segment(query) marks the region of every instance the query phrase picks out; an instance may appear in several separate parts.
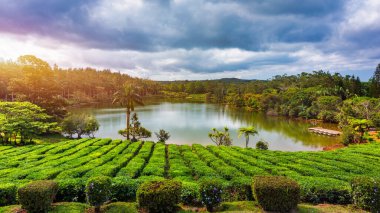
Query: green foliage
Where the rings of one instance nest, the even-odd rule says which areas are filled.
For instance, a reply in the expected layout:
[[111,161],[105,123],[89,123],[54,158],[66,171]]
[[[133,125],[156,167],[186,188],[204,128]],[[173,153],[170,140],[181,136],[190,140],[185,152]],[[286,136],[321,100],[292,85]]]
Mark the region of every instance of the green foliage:
[[254,136],[254,135],[258,134],[258,133],[253,126],[248,126],[250,127],[242,127],[238,129],[238,135],[239,139],[243,134],[245,136],[246,140],[246,148],[248,147],[249,141],[249,137],[250,135]]
[[374,73],[372,78],[369,80],[370,84],[369,93],[374,97],[380,98],[380,65],[379,63]]
[[58,83],[53,71],[48,63],[32,55],[25,55],[18,58],[19,69],[22,72],[16,77],[11,79],[8,83],[8,88],[9,92],[12,92],[12,99],[14,98],[18,101],[28,101],[46,109],[47,114],[54,116],[56,118],[62,118],[66,112],[65,107],[67,104],[65,100],[61,97],[60,86],[62,86]]
[[16,201],[17,195],[17,187],[15,184],[7,183],[4,183],[0,184],[0,206],[4,206],[9,205],[16,204],[17,200]]
[[[345,100],[340,108],[340,112],[338,116],[339,120],[340,126],[346,126],[348,125],[357,127],[365,129],[368,126],[373,126],[371,125],[377,126],[378,122],[378,114],[380,110],[379,99],[374,98],[362,97],[356,97],[351,99]],[[358,131],[362,131],[359,128]]]
[[314,177],[304,177],[300,178],[296,178],[301,187],[301,200],[304,202],[316,204],[320,203],[343,204],[348,204],[352,202],[351,189],[348,183],[346,182],[330,178]]
[[138,119],[137,113],[133,113],[131,120],[131,123],[129,127],[123,130],[119,130],[119,132],[118,133],[123,136],[128,138],[129,136],[133,136],[132,137],[131,141],[134,142],[138,141],[138,140],[143,138],[147,138],[151,137],[151,132],[145,128],[141,126],[141,124]]
[[215,207],[219,206],[222,201],[223,186],[223,182],[219,179],[211,178],[206,178],[201,180],[199,184],[201,197],[202,202],[206,207],[208,211],[212,212],[215,208]]
[[181,197],[181,202],[186,205],[198,206],[201,202],[200,190],[199,189],[199,184],[194,182],[188,182],[184,181],[186,182],[182,182]]
[[[131,132],[130,115],[133,110],[134,112],[135,105],[144,105],[141,95],[140,96],[141,87],[134,82],[130,82],[132,83],[126,83],[114,93],[114,97],[113,104],[118,104],[122,107],[125,107],[127,116],[126,121],[126,128],[123,132],[123,130],[119,131],[119,134],[121,134],[127,138],[129,141]],[[136,127],[135,131],[135,135],[139,133],[140,129]],[[145,130],[147,129],[141,129],[141,131]],[[136,116],[136,121],[137,119],[137,114]]]
[[170,137],[170,136],[169,132],[166,131],[162,129],[160,129],[158,133],[156,131],[155,134],[158,140],[158,142],[162,142],[165,143]]
[[64,179],[62,180],[58,180],[58,191],[56,196],[56,200],[60,202],[85,202],[85,181],[82,179]]
[[379,177],[380,169],[378,162],[380,143],[373,143],[358,145],[351,145],[344,149],[326,152],[301,152],[263,151],[251,148],[216,146],[204,146],[197,144],[191,146],[148,142],[123,142],[119,140],[103,139],[81,139],[49,144],[18,147],[0,146],[0,183],[10,183],[19,186],[34,180],[45,179],[56,179],[58,183],[57,201],[76,201],[83,202],[85,195],[83,191],[84,183],[90,178],[102,175],[113,177],[110,188],[111,194],[109,200],[126,201],[135,201],[138,186],[147,181],[171,179],[184,182],[181,192],[182,202],[191,202],[197,193],[196,187],[204,178],[223,179],[221,183],[223,192],[221,196],[223,201],[251,200],[248,184],[253,176],[260,175],[278,175],[287,176],[300,183],[302,202],[321,203],[345,204],[351,202],[351,196],[349,182],[353,177],[360,176]]
[[380,210],[380,190],[379,192],[380,184],[379,179],[377,179],[369,177],[357,177],[352,180],[351,183],[354,204],[358,207],[361,208],[368,210],[372,212],[379,212]]
[[363,142],[364,138],[365,131],[366,133],[371,126],[373,125],[372,121],[365,119],[350,119],[349,122],[350,125],[353,129],[359,136],[359,142]]
[[79,139],[83,135],[87,135],[91,137],[94,137],[94,133],[99,130],[99,124],[95,117],[92,115],[83,113],[81,114],[71,114],[64,118],[64,119],[61,124],[62,132],[65,134],[69,135],[71,139],[75,133]]
[[18,189],[18,195],[19,201],[22,206],[22,208],[26,210],[31,213],[35,213],[48,212],[51,205],[55,198],[58,188],[57,183],[52,181],[35,181],[24,186]]
[[141,185],[138,189],[137,194],[137,199],[138,205],[142,208],[146,209],[150,212],[175,212],[177,205],[180,201],[181,197],[181,182],[176,181],[172,180],[166,180],[162,181],[156,181],[146,182]]
[[89,179],[88,180],[86,184],[86,197],[87,203],[88,203],[93,206],[95,206],[96,211],[99,211],[98,210],[103,203],[109,200],[111,196],[111,192],[110,190],[112,182],[110,177],[103,176],[99,176],[97,177],[93,177]]
[[211,131],[208,135],[211,140],[218,146],[225,145],[223,146],[228,146],[232,145],[232,140],[228,131],[230,130],[226,127],[224,127],[223,131],[220,131],[215,128],[212,129],[212,133]]
[[101,212],[110,213],[139,213],[136,203],[130,203],[118,202],[115,202],[102,206]]
[[138,188],[140,184],[140,181],[135,179],[131,179],[130,177],[124,177],[120,176],[112,179],[111,191],[113,200],[122,201],[134,201],[136,198],[136,193]]
[[251,183],[252,185],[252,179],[248,177],[237,177],[223,185],[223,200],[226,201],[238,201],[249,200],[253,200],[253,197]]
[[349,126],[345,126],[343,129],[343,133],[342,144],[346,146],[355,142],[355,135],[354,130],[353,128]]
[[253,182],[252,186],[253,194],[255,199],[265,211],[269,211],[288,212],[291,210],[296,208],[299,202],[300,198],[300,187],[297,182],[293,180],[286,177],[280,176],[255,176]]
[[261,150],[268,150],[268,142],[262,141],[258,141],[256,144],[256,149]]
[[44,110],[38,106],[28,102],[0,102],[0,142],[5,143],[9,143],[13,137],[15,143],[16,141],[16,137],[20,135],[20,142],[24,143],[27,141],[31,142],[33,138],[40,134],[46,133],[50,131],[55,130],[57,124],[55,122],[51,122],[51,116],[47,115]]

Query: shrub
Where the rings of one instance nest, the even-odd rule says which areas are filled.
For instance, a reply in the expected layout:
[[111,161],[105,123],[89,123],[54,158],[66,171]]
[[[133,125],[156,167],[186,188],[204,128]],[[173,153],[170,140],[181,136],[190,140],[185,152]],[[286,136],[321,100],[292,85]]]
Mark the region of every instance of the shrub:
[[182,182],[181,198],[181,202],[184,204],[188,205],[197,206],[201,203],[200,199],[201,199],[200,195],[199,186],[197,183],[191,182]]
[[221,180],[217,179],[204,179],[200,181],[200,191],[202,203],[206,206],[207,210],[211,212],[213,211],[215,207],[219,206],[222,200],[223,186],[223,184]]
[[160,142],[165,143],[170,137],[170,136],[169,132],[166,131],[162,129],[160,129],[158,133],[156,132],[155,131],[156,138],[157,136],[158,142]]
[[268,150],[268,143],[264,141],[258,141],[256,144],[256,149],[263,150]]
[[23,209],[25,209],[30,213],[34,213],[47,212],[49,209],[54,199],[58,189],[58,186],[56,182],[48,180],[38,181],[32,182],[18,189],[18,195],[19,201]]
[[58,181],[58,191],[56,196],[56,200],[58,201],[73,202],[85,202],[85,181],[82,179],[64,179]]
[[236,201],[253,200],[251,184],[252,183],[252,179],[251,178],[243,177],[237,177],[228,182],[224,185],[223,192],[224,192],[222,196],[224,201]]
[[4,184],[0,184],[0,206],[4,206],[8,205],[15,204],[17,200],[16,201],[17,193],[17,186],[13,184],[9,183],[2,183]]
[[87,201],[90,205],[95,206],[95,211],[98,212],[100,211],[100,206],[105,202],[109,200],[111,196],[111,192],[110,189],[112,182],[111,183],[111,178],[106,176],[100,176],[96,177],[89,178],[86,185],[86,197]]
[[136,193],[141,181],[135,180],[137,179],[132,179],[128,177],[124,177],[120,176],[120,177],[113,178],[111,188],[112,199],[114,200],[121,201],[134,201],[136,198]]
[[343,204],[347,204],[351,203],[351,193],[350,186],[346,182],[330,178],[314,177],[303,177],[297,180],[301,187],[301,201],[315,204],[320,203]]
[[265,211],[273,211],[288,212],[296,207],[300,199],[300,188],[297,182],[293,180],[283,176],[256,176],[254,178],[252,187],[253,193],[255,199],[261,206]]
[[377,179],[372,178],[368,177],[355,177],[351,182],[352,192],[354,204],[358,207],[364,209],[369,210],[372,212],[379,212],[380,210],[380,193],[379,189],[380,185],[380,181]]
[[172,180],[164,180],[162,181],[152,181],[141,184],[137,191],[137,200],[139,207],[143,208],[151,212],[175,212],[177,205],[180,201],[181,195],[181,182],[176,181]]

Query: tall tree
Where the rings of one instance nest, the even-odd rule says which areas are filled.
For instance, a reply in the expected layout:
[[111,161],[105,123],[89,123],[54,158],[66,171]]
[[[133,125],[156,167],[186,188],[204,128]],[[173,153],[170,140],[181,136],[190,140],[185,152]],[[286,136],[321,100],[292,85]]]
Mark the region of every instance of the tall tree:
[[238,129],[238,135],[239,139],[243,134],[245,136],[246,142],[246,148],[248,147],[249,141],[249,137],[250,135],[254,136],[254,135],[258,134],[258,133],[253,126],[250,126],[246,127],[242,127]]
[[380,65],[379,63],[375,71],[373,76],[370,81],[371,83],[370,88],[370,92],[373,97],[380,97]]
[[15,78],[10,81],[8,88],[10,91],[16,95],[17,100],[22,101],[29,101],[33,103],[46,109],[47,114],[57,117],[63,117],[66,113],[65,107],[66,105],[65,99],[64,101],[60,95],[59,85],[53,71],[47,62],[32,55],[26,55],[18,57],[18,63],[22,69],[22,76],[19,78]]
[[28,141],[31,142],[35,136],[52,131],[56,130],[57,123],[49,121],[51,117],[45,113],[45,110],[38,106],[29,102],[0,102],[0,140],[4,143],[8,143],[9,139],[13,138],[15,144],[18,137],[20,141],[23,144]]
[[142,98],[139,93],[139,88],[135,83],[131,82],[132,83],[125,83],[122,88],[115,93],[114,92],[114,97],[113,104],[118,104],[121,106],[126,108],[126,133],[125,135],[128,140],[130,139],[130,118],[131,112],[135,110],[135,105],[144,105]]

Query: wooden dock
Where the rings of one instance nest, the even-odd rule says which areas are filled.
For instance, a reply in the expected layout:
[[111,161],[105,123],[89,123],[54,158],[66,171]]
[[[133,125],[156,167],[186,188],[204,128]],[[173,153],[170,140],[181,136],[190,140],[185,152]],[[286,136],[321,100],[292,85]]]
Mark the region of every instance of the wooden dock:
[[315,133],[320,134],[331,136],[337,136],[342,134],[342,132],[333,130],[325,129],[321,127],[314,127],[312,128],[308,128],[308,130]]

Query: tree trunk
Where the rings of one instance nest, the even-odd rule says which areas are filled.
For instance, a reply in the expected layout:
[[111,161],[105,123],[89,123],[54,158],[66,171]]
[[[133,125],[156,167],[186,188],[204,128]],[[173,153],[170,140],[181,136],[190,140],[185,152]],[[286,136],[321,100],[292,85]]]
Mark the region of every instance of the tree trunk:
[[127,108],[126,115],[126,123],[127,127],[126,125],[127,134],[127,138],[129,141],[130,137],[130,113],[131,113],[130,109]]
[[249,138],[248,134],[246,137],[246,148],[248,148]]

